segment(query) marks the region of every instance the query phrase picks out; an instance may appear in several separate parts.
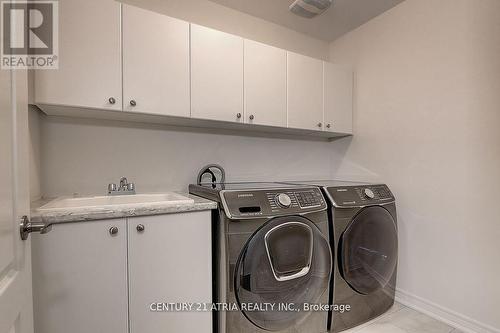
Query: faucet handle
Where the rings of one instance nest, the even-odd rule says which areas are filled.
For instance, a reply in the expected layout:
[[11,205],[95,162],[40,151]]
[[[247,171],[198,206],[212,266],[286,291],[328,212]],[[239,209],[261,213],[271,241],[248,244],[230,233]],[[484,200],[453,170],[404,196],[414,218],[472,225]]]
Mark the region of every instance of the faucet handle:
[[133,183],[128,183],[127,186],[128,191],[135,192],[135,184]]
[[120,183],[120,189],[126,188],[126,187],[128,183],[128,181],[126,177],[121,177],[120,180],[119,185]]
[[108,193],[109,193],[113,192],[117,190],[117,185],[113,183],[109,183],[111,184],[108,184]]

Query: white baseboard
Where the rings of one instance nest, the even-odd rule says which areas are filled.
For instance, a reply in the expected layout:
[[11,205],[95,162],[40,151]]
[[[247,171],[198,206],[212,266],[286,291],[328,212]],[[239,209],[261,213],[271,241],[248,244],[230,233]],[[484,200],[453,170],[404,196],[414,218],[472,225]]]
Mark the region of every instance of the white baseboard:
[[396,301],[408,307],[423,313],[467,333],[500,333],[500,329],[495,328],[456,312],[424,299],[420,297],[399,289],[396,289]]

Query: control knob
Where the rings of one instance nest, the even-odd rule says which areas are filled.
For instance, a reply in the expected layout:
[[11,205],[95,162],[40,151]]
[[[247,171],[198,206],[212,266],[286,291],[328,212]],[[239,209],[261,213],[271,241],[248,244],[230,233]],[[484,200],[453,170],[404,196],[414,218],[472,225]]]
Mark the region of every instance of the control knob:
[[287,208],[291,206],[292,202],[290,196],[284,193],[281,193],[276,196],[275,200],[278,205],[284,208]]
[[371,189],[367,188],[365,189],[364,190],[364,194],[367,198],[372,199],[376,198],[375,197],[375,194]]

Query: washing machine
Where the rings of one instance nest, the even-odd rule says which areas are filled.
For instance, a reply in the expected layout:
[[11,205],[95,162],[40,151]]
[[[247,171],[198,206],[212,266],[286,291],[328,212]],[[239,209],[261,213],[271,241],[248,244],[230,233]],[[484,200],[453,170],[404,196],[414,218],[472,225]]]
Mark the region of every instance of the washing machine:
[[[342,307],[331,312],[329,319],[329,331],[337,332],[360,325],[386,312],[394,304],[395,288],[397,272],[398,248],[397,219],[395,198],[387,185],[337,181],[307,181],[305,182],[290,182],[294,184],[305,184],[319,186],[328,200],[329,216],[332,225],[330,238],[332,250],[334,254],[334,273],[332,277],[331,303]],[[351,308],[346,311],[346,304]]]
[[223,333],[264,332],[270,331],[284,333],[314,333],[327,332],[330,278],[332,273],[333,261],[328,237],[329,231],[327,204],[320,189],[314,186],[299,186],[270,183],[236,183],[214,184],[213,183],[189,186],[190,193],[218,202],[220,207],[213,213],[214,247],[214,272],[216,279],[213,301],[218,305],[214,314],[215,331]]

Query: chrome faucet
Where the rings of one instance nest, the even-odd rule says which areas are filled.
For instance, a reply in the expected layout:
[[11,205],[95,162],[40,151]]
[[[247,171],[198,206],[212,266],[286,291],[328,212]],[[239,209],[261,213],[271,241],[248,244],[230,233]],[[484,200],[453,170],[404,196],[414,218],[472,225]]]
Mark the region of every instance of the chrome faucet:
[[135,184],[133,183],[128,183],[128,181],[126,177],[122,177],[119,182],[119,186],[117,189],[117,185],[113,183],[108,184],[108,195],[132,195],[136,193],[135,190]]

